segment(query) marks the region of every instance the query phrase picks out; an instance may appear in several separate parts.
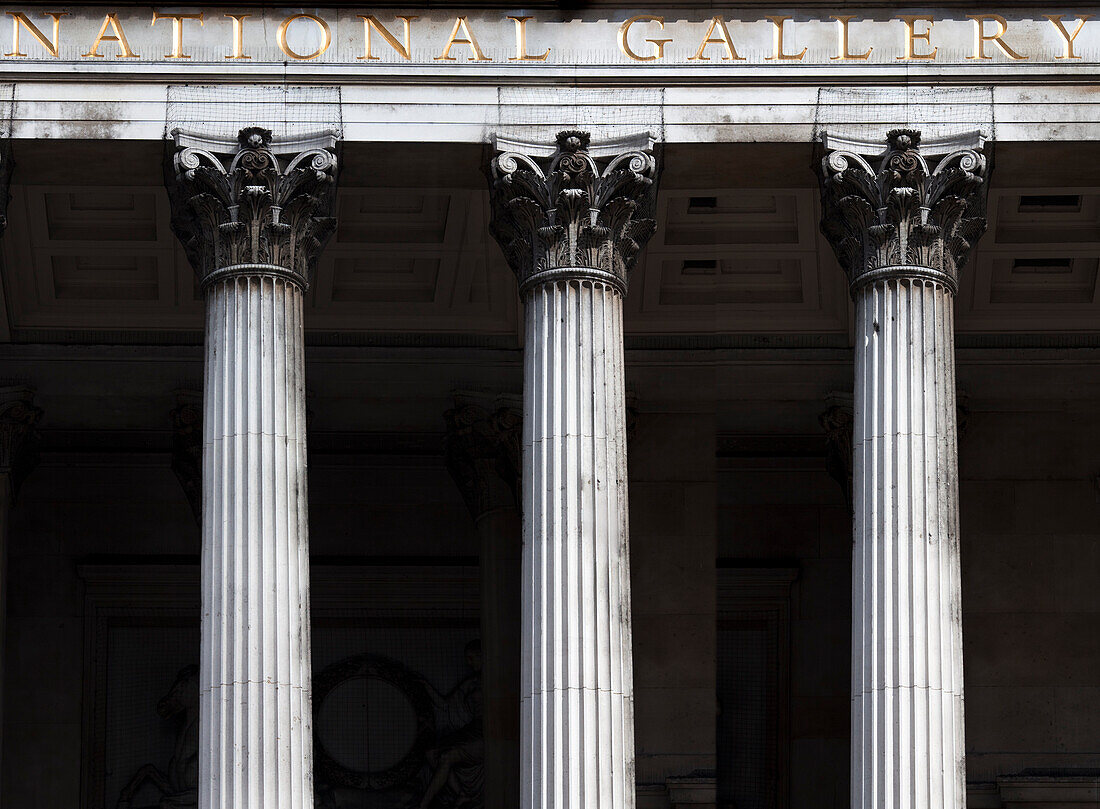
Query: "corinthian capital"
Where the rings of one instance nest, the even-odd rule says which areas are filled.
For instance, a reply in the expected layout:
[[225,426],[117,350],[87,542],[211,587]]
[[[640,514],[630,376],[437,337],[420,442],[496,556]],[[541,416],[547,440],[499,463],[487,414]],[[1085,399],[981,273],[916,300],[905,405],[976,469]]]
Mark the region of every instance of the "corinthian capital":
[[590,135],[584,131],[560,131],[553,152],[534,146],[497,141],[498,154],[490,163],[491,229],[519,282],[522,292],[544,281],[565,277],[588,277],[607,282],[625,292],[628,276],[646,242],[655,231],[654,212],[658,172],[649,135],[590,150]]
[[172,205],[172,226],[185,248],[191,264],[205,284],[225,275],[262,273],[288,278],[305,288],[322,247],[334,229],[333,211],[336,169],[335,138],[331,133],[279,143],[273,141],[271,131],[258,127],[242,128],[236,141],[218,140],[176,131],[172,173],[167,182]]
[[920,131],[901,129],[888,132],[886,151],[868,159],[858,145],[826,141],[826,152],[820,164],[823,217],[821,225],[854,289],[882,278],[919,278],[939,282],[957,293],[959,271],[986,227],[985,208],[988,162],[983,152],[984,140],[977,134],[962,141],[939,143],[922,150]]

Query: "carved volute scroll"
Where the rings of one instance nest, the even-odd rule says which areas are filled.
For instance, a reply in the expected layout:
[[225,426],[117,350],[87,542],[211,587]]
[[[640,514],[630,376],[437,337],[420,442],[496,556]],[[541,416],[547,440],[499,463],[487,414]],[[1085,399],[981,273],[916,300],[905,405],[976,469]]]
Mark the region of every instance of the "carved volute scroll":
[[463,495],[471,514],[475,519],[495,508],[518,505],[520,501],[520,485],[522,416],[515,408],[501,407],[491,410],[476,404],[456,402],[456,406],[444,414],[447,430],[444,445],[448,469]]
[[578,131],[563,131],[557,135],[555,151],[549,156],[538,156],[538,147],[496,141],[499,152],[489,165],[492,217],[490,227],[519,283],[521,292],[549,279],[589,277],[610,283],[625,293],[628,275],[643,248],[656,229],[654,214],[658,171],[651,137],[635,138],[597,150],[590,148],[590,134]]
[[33,404],[33,388],[18,386],[0,387],[0,476],[6,476],[12,495],[17,494],[20,485],[36,462],[37,425],[42,416],[42,411]]
[[985,204],[989,163],[983,151],[985,141],[978,135],[952,143],[939,144],[943,156],[922,153],[920,131],[899,129],[888,132],[886,150],[876,158],[866,159],[856,150],[826,139],[826,153],[821,160],[822,232],[829,239],[853,289],[883,278],[920,278],[944,284],[952,293],[957,292],[959,271],[986,227]]
[[268,274],[287,278],[306,288],[319,253],[336,226],[333,212],[337,163],[334,136],[330,133],[283,143],[273,142],[271,131],[258,127],[241,129],[236,142],[219,141],[176,131],[174,152],[167,183],[172,206],[172,226],[203,284],[233,274]]

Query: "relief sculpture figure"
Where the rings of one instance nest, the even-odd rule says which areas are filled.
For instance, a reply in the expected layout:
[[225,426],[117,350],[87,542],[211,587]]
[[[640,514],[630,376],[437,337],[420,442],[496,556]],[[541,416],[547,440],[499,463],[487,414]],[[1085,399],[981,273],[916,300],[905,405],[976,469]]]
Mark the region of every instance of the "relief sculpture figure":
[[473,640],[465,646],[466,661],[473,671],[447,694],[440,693],[426,680],[422,681],[435,703],[441,726],[445,729],[440,735],[437,746],[426,753],[432,770],[432,776],[419,805],[419,809],[431,809],[446,786],[455,797],[447,805],[452,809],[474,809],[482,805],[484,769],[483,703],[481,681],[482,662],[480,640]]
[[[189,665],[180,670],[167,694],[158,701],[157,712],[165,720],[176,719],[178,723],[174,751],[165,772],[153,764],[144,764],[121,792],[116,809],[194,809],[197,805],[199,766],[199,712],[198,665]],[[133,801],[141,788],[149,783],[162,794],[157,804],[134,807]]]

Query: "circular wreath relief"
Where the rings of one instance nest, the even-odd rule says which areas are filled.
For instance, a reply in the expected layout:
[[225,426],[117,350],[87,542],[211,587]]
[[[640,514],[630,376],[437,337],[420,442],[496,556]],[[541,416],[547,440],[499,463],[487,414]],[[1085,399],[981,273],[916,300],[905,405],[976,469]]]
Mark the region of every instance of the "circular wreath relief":
[[[320,775],[331,784],[375,791],[384,790],[402,784],[417,774],[424,764],[427,752],[435,742],[435,717],[434,704],[419,676],[399,662],[382,656],[365,653],[343,659],[325,668],[314,680],[313,714],[315,757],[315,765]],[[358,771],[341,764],[326,750],[316,730],[319,726],[320,712],[327,696],[342,684],[355,679],[376,679],[391,685],[403,694],[412,707],[416,718],[415,740],[405,755],[394,765],[378,771]]]

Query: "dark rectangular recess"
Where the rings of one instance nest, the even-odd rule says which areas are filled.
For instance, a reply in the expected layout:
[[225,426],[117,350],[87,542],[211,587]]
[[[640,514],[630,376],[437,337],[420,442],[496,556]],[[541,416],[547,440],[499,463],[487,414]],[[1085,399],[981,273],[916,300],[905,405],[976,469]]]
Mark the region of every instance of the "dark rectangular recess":
[[693,273],[711,273],[717,270],[718,264],[717,260],[713,259],[688,259],[683,261],[682,268],[682,272]]
[[712,209],[717,208],[717,197],[713,196],[693,196],[689,198],[688,210]]
[[1027,258],[1025,259],[1015,259],[1013,265],[1013,272],[1035,273],[1049,273],[1056,274],[1072,272],[1073,258]]
[[1081,206],[1081,196],[1070,194],[1054,194],[1050,195],[1021,195],[1018,210],[1022,212],[1030,212],[1079,211]]

